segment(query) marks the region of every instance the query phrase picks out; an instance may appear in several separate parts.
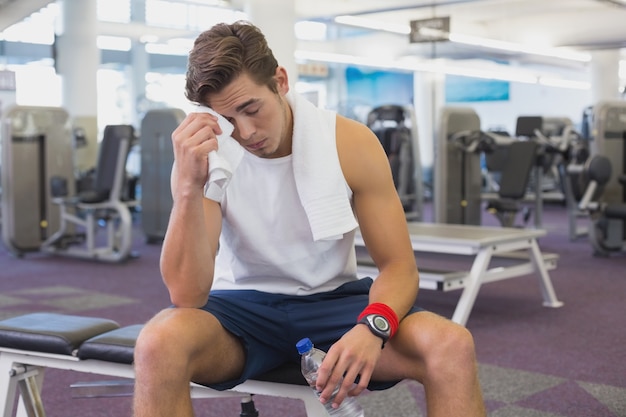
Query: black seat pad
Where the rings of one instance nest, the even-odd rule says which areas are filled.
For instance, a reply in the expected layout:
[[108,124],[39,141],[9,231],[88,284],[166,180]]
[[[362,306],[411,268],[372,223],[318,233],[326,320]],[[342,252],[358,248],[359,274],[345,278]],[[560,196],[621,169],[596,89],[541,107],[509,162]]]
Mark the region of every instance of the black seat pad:
[[119,324],[114,321],[108,319],[50,313],[33,313],[7,319],[0,321],[0,346],[17,349],[68,355],[72,355],[82,342],[96,335],[119,328]]
[[78,351],[78,357],[81,359],[95,359],[110,362],[129,364],[133,363],[134,348],[137,337],[143,325],[137,324],[113,330],[96,336],[84,342],[80,347]]

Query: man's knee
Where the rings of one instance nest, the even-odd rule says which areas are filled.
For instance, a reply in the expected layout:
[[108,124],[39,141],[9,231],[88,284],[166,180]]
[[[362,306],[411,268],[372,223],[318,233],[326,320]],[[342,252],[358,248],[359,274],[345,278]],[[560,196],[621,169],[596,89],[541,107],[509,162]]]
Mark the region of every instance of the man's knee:
[[206,320],[210,320],[207,313],[201,310],[193,309],[186,309],[170,308],[162,311],[153,317],[144,327],[138,336],[135,348],[135,363],[140,366],[144,363],[154,364],[158,361],[166,361],[170,364],[174,361],[189,361],[191,356],[209,333],[208,325],[204,327],[201,323],[206,323]]
[[421,312],[411,316],[411,320],[406,324],[406,328],[416,344],[427,373],[440,369],[462,365],[466,363],[473,363],[475,359],[475,350],[473,337],[466,328],[447,319],[429,312]]
[[453,373],[457,373],[464,369],[475,373],[476,363],[475,347],[473,337],[465,327],[451,322],[440,335],[438,339],[437,345],[430,349],[430,359],[426,358],[431,370],[437,370],[436,373],[446,374],[449,371]]
[[245,360],[245,353],[240,341],[225,330],[214,316],[200,309],[171,308],[161,312],[148,322],[140,333],[135,348],[135,367],[138,373],[157,376],[165,367],[170,374],[172,369],[186,370],[188,374],[178,373],[177,377],[185,379],[199,379],[210,383],[233,378],[240,374]]
[[475,360],[475,348],[473,336],[468,329],[460,325],[454,324],[451,328],[449,335],[449,340],[447,341],[448,347],[454,354],[455,351],[460,359],[464,360]]
[[136,343],[134,353],[134,361],[136,367],[145,364],[152,364],[157,363],[167,357],[173,358],[172,352],[168,352],[168,349],[173,349],[176,341],[176,331],[173,321],[169,320],[167,316],[171,314],[169,311],[163,311],[157,315],[147,323],[139,334]]

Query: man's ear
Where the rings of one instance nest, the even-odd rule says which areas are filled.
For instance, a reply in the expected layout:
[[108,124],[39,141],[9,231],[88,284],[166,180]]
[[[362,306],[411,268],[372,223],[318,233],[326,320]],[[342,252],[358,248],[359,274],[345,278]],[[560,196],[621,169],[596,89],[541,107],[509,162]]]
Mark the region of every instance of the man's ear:
[[288,75],[285,67],[278,66],[275,73],[274,77],[276,81],[277,85],[277,90],[279,94],[284,95],[289,91]]

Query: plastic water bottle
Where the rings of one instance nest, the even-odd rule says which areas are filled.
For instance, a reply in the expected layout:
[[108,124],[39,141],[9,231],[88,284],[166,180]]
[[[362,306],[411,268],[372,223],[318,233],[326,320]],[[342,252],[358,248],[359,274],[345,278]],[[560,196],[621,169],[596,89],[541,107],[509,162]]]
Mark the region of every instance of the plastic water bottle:
[[[319,367],[327,353],[314,347],[313,344],[309,338],[303,338],[295,345],[301,356],[301,371],[306,381],[314,390],[319,398],[320,393],[316,388],[316,381]],[[339,388],[339,384],[332,395],[331,399],[324,404],[326,410],[331,417],[364,417],[364,413],[362,408],[357,401],[355,397],[346,397],[342,402],[338,408],[332,408],[332,402]]]

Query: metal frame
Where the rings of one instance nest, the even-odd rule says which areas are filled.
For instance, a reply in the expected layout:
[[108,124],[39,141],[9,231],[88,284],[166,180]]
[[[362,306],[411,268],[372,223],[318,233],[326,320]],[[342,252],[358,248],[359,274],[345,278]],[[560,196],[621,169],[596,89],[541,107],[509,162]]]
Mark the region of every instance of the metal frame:
[[[82,360],[73,356],[30,351],[24,351],[0,347],[0,413],[0,417],[11,417],[17,400],[17,413],[14,417],[44,417],[45,413],[42,399],[40,393],[44,380],[45,370],[49,368],[132,379],[134,378],[134,370],[132,365],[122,364],[97,360]],[[252,380],[249,380],[227,391],[219,391],[200,385],[192,383],[190,387],[192,398],[215,398],[238,397],[244,401],[251,395],[263,395],[303,400],[308,417],[323,417],[327,416],[324,406],[319,402],[310,386]]]
[[[420,269],[420,288],[444,291],[463,289],[452,318],[454,322],[466,325],[480,288],[484,284],[535,273],[538,279],[545,307],[559,308],[564,304],[557,299],[548,271],[556,268],[558,254],[542,254],[536,239],[547,234],[545,230],[490,227],[433,223],[408,223],[412,247],[418,258],[421,253],[434,253],[454,255],[462,255],[474,257],[469,271],[430,271]],[[359,260],[358,273],[363,276],[377,276],[378,272],[377,268],[367,261]],[[498,257],[520,260],[512,266],[501,266],[490,268],[491,261]],[[356,241],[357,247],[366,247],[362,237],[357,234]]]

